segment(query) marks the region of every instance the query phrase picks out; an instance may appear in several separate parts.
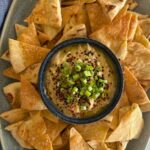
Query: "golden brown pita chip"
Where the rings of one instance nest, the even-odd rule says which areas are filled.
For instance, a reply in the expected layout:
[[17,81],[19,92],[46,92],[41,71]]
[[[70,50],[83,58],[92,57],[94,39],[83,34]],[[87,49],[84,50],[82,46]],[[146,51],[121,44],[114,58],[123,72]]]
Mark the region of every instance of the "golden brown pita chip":
[[150,80],[143,80],[139,81],[142,86],[146,92],[147,91],[150,89]]
[[35,64],[34,64],[28,67],[27,69],[20,73],[21,77],[31,82],[32,83],[37,84],[38,80],[38,76],[41,64],[42,63],[37,63]]
[[44,150],[53,150],[52,146],[52,142],[51,142],[49,137],[47,133],[46,132],[46,127],[45,123],[43,119],[40,115],[36,115],[30,118],[30,119],[26,121],[22,124],[21,125],[18,130],[19,135],[23,140],[32,145],[35,149]]
[[22,42],[37,46],[40,46],[40,43],[38,38],[36,29],[34,23],[30,23],[28,27],[25,27],[21,25],[17,24],[16,24],[15,28],[16,26],[17,39]]
[[138,24],[138,15],[134,13],[132,13],[132,15],[129,27],[128,36],[128,41],[132,41],[134,38]]
[[53,145],[56,146],[63,145],[63,143],[61,135],[58,135],[56,139],[54,140]]
[[94,141],[90,141],[86,142],[90,145],[90,148],[91,146],[93,150],[110,150],[105,143],[101,142],[99,142],[92,140]]
[[43,46],[43,44],[44,44],[48,41],[50,41],[50,39],[48,35],[42,32],[38,31],[37,30],[37,34],[41,45]]
[[144,18],[146,19],[142,19],[139,21],[140,25],[141,28],[145,36],[149,39],[150,39],[150,18]]
[[111,21],[112,20],[115,18],[115,17],[125,5],[127,0],[120,0],[122,1],[114,0],[106,0],[108,1],[104,0],[98,0],[98,1],[101,5],[103,9],[103,10],[105,13],[106,14],[107,14]]
[[122,142],[117,142],[117,150],[125,150],[129,141],[124,141]]
[[77,13],[73,15],[72,16],[70,19],[70,21],[69,19],[66,25],[65,25],[63,33],[64,33],[64,34],[70,30],[75,26],[80,24],[84,24],[86,27],[88,35],[91,31],[90,32],[91,28],[90,30],[90,25],[87,12],[85,6],[86,5],[81,5]]
[[42,110],[44,111],[41,111],[42,116],[48,120],[54,122],[54,123],[58,123],[59,122],[59,118],[53,115],[50,111],[46,110]]
[[111,150],[117,150],[117,142],[113,142],[115,143],[106,143],[107,147]]
[[135,9],[138,5],[138,3],[134,0],[127,0],[127,4],[129,5],[129,9],[131,10]]
[[57,43],[58,44],[66,40],[68,40],[74,38],[81,37],[79,38],[83,37],[86,37],[87,36],[86,29],[85,25],[83,24],[79,24],[81,25],[77,25],[72,28],[72,29],[65,33]]
[[93,3],[97,0],[62,0],[62,4],[60,5],[65,6],[79,4],[80,4],[83,3],[81,4],[88,3]]
[[44,48],[31,45],[21,42],[15,40],[9,39],[9,46],[10,56],[10,60],[14,70],[15,70],[16,73],[18,73],[22,71],[28,67],[29,66],[35,63],[37,63],[41,61],[42,61],[49,51],[49,49]]
[[141,108],[142,112],[149,112],[150,110],[150,102],[147,102],[147,103],[140,105],[140,110]]
[[12,106],[13,108],[17,108],[20,107],[20,90],[21,86],[20,82],[15,82],[13,83],[12,83],[8,85],[3,88],[3,91],[6,97]]
[[47,129],[47,133],[49,136],[52,142],[57,138],[62,131],[66,128],[68,124],[65,123],[61,121],[57,122],[59,123],[54,123],[46,119],[45,120],[46,127]]
[[13,67],[10,67],[4,70],[3,71],[3,75],[10,78],[18,80],[20,80],[20,74],[18,74],[14,71]]
[[63,26],[65,26],[67,24],[71,17],[75,15],[75,13],[76,15],[79,10],[81,6],[80,4],[76,4],[78,5],[74,5],[66,7],[62,7],[61,13],[62,13],[63,24],[62,22]]
[[136,78],[130,70],[126,67],[124,67],[125,84],[125,88],[130,102],[140,104],[138,105],[143,104],[144,104],[148,102],[149,100],[149,99],[146,93]]
[[11,132],[11,133],[14,138],[20,145],[21,146],[24,148],[31,149],[33,149],[33,147],[28,143],[23,140],[18,134],[18,130],[19,126],[23,123],[23,121],[19,121],[21,122],[18,122],[14,124],[7,126],[5,129]]
[[20,94],[21,104],[21,108],[27,110],[42,110],[46,109],[45,105],[44,105],[38,92],[35,88],[30,82],[25,79],[21,79],[21,90]]
[[129,28],[130,22],[132,15],[133,14],[127,13],[126,12],[128,7],[125,7],[116,17],[110,24],[105,26],[101,29],[97,31],[96,31],[90,35],[90,38],[97,40],[101,42],[111,49],[117,56],[118,57],[123,60],[125,57],[127,53],[127,39]]
[[80,134],[75,128],[71,128],[70,133],[70,150],[92,150],[92,148],[86,143],[84,139]]
[[115,130],[110,134],[106,140],[108,142],[124,141],[128,141],[129,140],[138,138],[142,130],[144,123],[142,116],[142,113],[138,105],[137,104],[133,104],[130,108],[130,110],[126,112],[124,116],[121,119],[119,124]]
[[101,5],[99,5],[99,4],[95,2],[96,3],[88,4],[87,3],[86,8],[88,15],[89,19],[92,32],[93,32],[103,27],[105,27],[103,26],[109,23],[109,20],[106,15],[103,11]]
[[5,60],[6,61],[10,61],[10,55],[8,50],[6,51],[2,54],[1,59]]
[[60,27],[62,23],[61,10],[60,4],[60,0],[39,0],[36,4],[35,8],[33,9],[31,14],[26,20],[26,21],[31,23],[32,22],[37,23],[35,24],[49,25],[55,27]]
[[83,137],[85,140],[95,140],[101,142],[103,142],[105,140],[109,127],[107,123],[108,122],[102,121],[97,121],[97,122],[89,124],[83,125],[76,125],[74,126],[77,130]]
[[53,27],[49,25],[50,26],[46,25],[42,25],[43,32],[48,35],[49,39],[49,40],[53,40],[62,29],[61,27],[59,28]]
[[0,117],[7,121],[9,123],[14,123],[22,120],[28,117],[29,115],[27,111],[19,108],[17,109],[13,109],[5,112],[1,114],[0,113]]
[[137,78],[139,80],[150,80],[150,68],[149,70],[150,66],[150,50],[146,48],[141,44],[136,42],[131,42],[129,43],[128,44],[128,53],[124,61],[125,63],[128,67],[134,74]]
[[146,47],[146,48],[150,48],[150,42],[149,41],[143,33],[143,32],[140,26],[138,25],[137,29],[135,34],[134,41],[140,43]]

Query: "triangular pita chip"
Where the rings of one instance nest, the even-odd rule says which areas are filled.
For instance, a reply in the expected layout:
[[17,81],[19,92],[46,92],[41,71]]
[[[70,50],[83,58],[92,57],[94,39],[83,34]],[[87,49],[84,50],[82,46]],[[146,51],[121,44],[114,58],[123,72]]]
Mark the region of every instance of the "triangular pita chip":
[[138,81],[131,71],[126,67],[124,67],[125,84],[125,87],[127,94],[128,97],[130,102],[140,104],[138,105],[143,104],[144,104],[150,101],[149,100],[149,99],[146,93],[143,88]]
[[47,133],[46,132],[46,127],[45,123],[43,119],[40,115],[36,115],[30,118],[30,119],[26,121],[22,124],[21,125],[18,130],[19,130],[18,133],[19,131],[19,136],[25,141],[30,144],[36,149],[41,150],[53,150],[52,146],[52,142],[51,142],[49,137]]
[[49,39],[49,40],[53,40],[56,36],[62,29],[61,27],[59,28],[53,27],[49,25],[42,25],[43,32],[48,35]]
[[89,19],[92,32],[93,32],[101,28],[105,25],[109,23],[109,20],[103,11],[101,5],[98,4],[100,3],[94,2],[96,3],[88,4],[87,3],[86,8],[88,15]]
[[78,11],[81,6],[79,3],[78,5],[74,5],[66,7],[62,7],[61,11],[62,15],[63,23],[62,23],[64,27],[66,24],[67,24],[71,17],[75,15],[75,13],[76,15]]
[[29,66],[35,63],[37,63],[41,61],[42,61],[49,51],[49,49],[44,48],[31,45],[21,42],[15,40],[9,39],[9,46],[10,56],[10,60],[14,70],[18,73],[22,71]]
[[34,64],[28,67],[27,69],[20,73],[21,77],[31,82],[32,83],[37,84],[38,80],[38,76],[41,64],[42,63],[37,63],[35,64]]
[[15,82],[13,83],[12,83],[8,85],[3,88],[3,91],[6,97],[12,106],[13,108],[17,108],[20,107],[20,90],[21,86],[20,82]]
[[10,54],[8,50],[6,51],[2,54],[1,59],[2,59],[6,61],[10,61]]
[[147,102],[147,103],[140,105],[140,110],[141,108],[142,112],[149,112],[150,110],[150,102]]
[[38,92],[35,88],[30,82],[25,79],[21,79],[21,90],[20,94],[21,104],[21,108],[28,110],[41,110],[46,109],[45,105],[44,105]]
[[128,36],[128,41],[132,41],[134,38],[138,24],[138,15],[134,13],[132,13],[132,15],[129,27]]
[[150,89],[150,80],[143,80],[139,81],[142,86],[146,92],[147,91]]
[[130,108],[130,110],[126,112],[124,116],[121,119],[119,124],[115,130],[110,134],[106,140],[108,142],[124,141],[128,141],[129,140],[138,138],[142,130],[144,123],[142,116],[142,113],[138,105],[137,104],[133,104]]
[[45,118],[50,121],[54,123],[58,123],[59,122],[59,118],[53,115],[50,111],[46,110],[42,110],[44,111],[41,111],[41,116],[42,114],[43,118]]
[[101,142],[98,142],[93,140],[91,141],[86,142],[91,146],[93,150],[110,150],[105,143]]
[[129,43],[128,44],[128,53],[124,61],[124,62],[128,67],[134,74],[137,78],[139,80],[150,80],[150,60],[149,62],[150,58],[150,50],[146,48],[141,44],[136,42],[131,42]]
[[143,32],[140,26],[138,24],[136,31],[134,39],[134,41],[140,43],[146,47],[146,48],[150,48],[150,42],[143,33]]
[[92,150],[92,148],[88,145],[80,134],[75,128],[71,128],[70,131],[70,150]]
[[102,121],[97,121],[97,122],[89,124],[83,125],[76,125],[74,126],[77,130],[83,137],[85,140],[95,140],[101,142],[103,142],[105,140],[109,127],[107,123],[108,122]]
[[88,3],[92,3],[96,1],[97,0],[62,0],[62,6],[66,6],[71,5],[80,4],[83,3],[81,4]]
[[127,53],[127,39],[129,28],[130,22],[132,15],[133,14],[127,13],[126,12],[128,7],[125,7],[116,17],[113,21],[113,22],[108,25],[107,25],[101,29],[97,31],[96,31],[90,35],[90,38],[94,39],[101,42],[111,49],[117,56],[119,58],[123,60],[125,57]]
[[72,29],[65,33],[57,43],[58,44],[66,40],[68,40],[74,38],[81,37],[79,38],[84,37],[88,36],[87,35],[86,30],[86,28],[84,24],[80,24],[75,26],[72,28]]
[[73,15],[72,16],[65,26],[64,29],[63,33],[65,34],[66,33],[70,30],[77,25],[81,24],[85,24],[87,31],[88,34],[92,33],[91,32],[90,25],[87,12],[85,6],[86,5],[81,5],[77,13]]
[[18,74],[14,71],[13,67],[10,67],[4,70],[3,71],[3,75],[10,78],[18,80],[20,80],[20,74]]
[[29,115],[27,111],[19,108],[17,109],[13,109],[5,112],[1,114],[0,113],[0,117],[7,121],[9,123],[14,123],[22,120],[28,117]]
[[115,18],[115,17],[125,5],[127,0],[119,0],[121,1],[117,0],[106,0],[108,1],[104,0],[98,0],[98,1],[101,5],[103,9],[103,10],[105,13],[106,14],[107,14],[111,21],[112,20]]
[[142,19],[139,21],[140,25],[141,28],[145,36],[149,39],[150,39],[150,18],[144,18],[146,19]]
[[17,36],[17,40],[22,42],[37,46],[40,46],[40,43],[38,38],[36,29],[34,23],[30,23],[28,27],[22,27],[22,25],[16,24],[16,30]]
[[61,135],[58,135],[56,139],[54,140],[53,144],[54,146],[58,146],[63,145],[63,143]]
[[29,149],[33,149],[33,147],[28,143],[23,140],[18,134],[18,130],[19,126],[23,123],[23,121],[19,121],[21,122],[18,122],[14,124],[10,125],[5,128],[6,130],[10,131],[15,140],[19,143],[21,147]]
[[65,123],[61,121],[57,122],[59,123],[54,123],[46,119],[44,119],[45,121],[46,126],[47,130],[47,134],[48,134],[52,142],[57,138],[62,131],[66,128],[68,124]]
[[39,0],[36,4],[35,8],[33,9],[31,14],[26,20],[31,23],[32,22],[36,23],[37,24],[49,25],[55,27],[60,27],[62,23],[61,11],[60,0]]

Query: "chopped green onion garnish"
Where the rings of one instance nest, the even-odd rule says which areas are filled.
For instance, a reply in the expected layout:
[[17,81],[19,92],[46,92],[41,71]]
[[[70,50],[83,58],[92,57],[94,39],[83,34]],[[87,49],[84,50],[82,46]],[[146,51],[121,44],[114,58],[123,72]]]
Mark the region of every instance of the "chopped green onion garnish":
[[89,91],[85,91],[85,96],[89,97],[91,94]]
[[93,76],[91,75],[93,74],[89,71],[84,71],[84,75],[87,77]]

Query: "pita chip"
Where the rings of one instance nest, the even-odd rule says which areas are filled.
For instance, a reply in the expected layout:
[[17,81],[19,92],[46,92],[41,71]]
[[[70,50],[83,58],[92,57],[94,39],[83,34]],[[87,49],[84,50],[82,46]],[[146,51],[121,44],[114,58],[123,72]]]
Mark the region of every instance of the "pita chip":
[[50,39],[48,35],[40,31],[37,31],[37,35],[40,42],[41,47],[42,46],[48,41],[50,41]]
[[27,110],[42,110],[46,109],[45,105],[44,105],[38,92],[35,88],[30,82],[25,79],[22,78],[21,81],[21,90],[20,94],[21,104],[21,108]]
[[47,130],[47,134],[48,134],[52,142],[57,138],[62,131],[66,128],[68,124],[65,123],[59,120],[59,122],[58,123],[54,123],[46,119],[44,119],[45,121],[46,126]]
[[29,115],[27,111],[19,108],[17,109],[13,109],[5,112],[1,114],[0,113],[0,117],[7,121],[9,123],[14,123],[22,120],[28,117],[28,115]]
[[38,38],[36,29],[34,23],[30,23],[28,27],[25,27],[21,25],[17,24],[15,25],[16,29],[17,36],[17,40],[22,42],[37,46],[40,46],[40,43]]
[[70,131],[70,150],[92,150],[92,148],[88,145],[80,134],[75,128],[71,128]]
[[76,125],[74,126],[77,130],[83,137],[85,140],[95,140],[101,142],[105,141],[106,136],[109,129],[109,127],[107,123],[108,122],[102,121],[97,121],[97,122],[89,124],[83,125]]
[[46,126],[44,121],[42,117],[38,114],[38,115],[33,116],[28,120],[26,121],[22,124],[21,125],[18,130],[19,135],[23,140],[31,145],[36,149],[43,150],[53,150],[52,146],[52,142],[51,142],[49,137],[47,133],[46,132]]
[[92,32],[93,32],[101,28],[105,25],[109,23],[110,22],[108,18],[105,13],[104,13],[100,4],[96,2],[95,3],[89,4],[86,5],[86,9],[88,14],[89,19]]
[[146,38],[150,39],[150,18],[144,18],[146,19],[142,19],[139,21],[141,29],[142,29],[143,33],[146,37]]
[[101,5],[103,9],[103,10],[105,13],[106,14],[107,14],[111,21],[112,20],[113,20],[125,5],[127,0],[119,0],[121,1],[115,0],[106,0],[108,1],[104,0],[98,0],[98,1]]
[[41,113],[43,117],[44,118],[54,123],[58,123],[59,122],[59,118],[53,115],[50,111],[46,110],[42,110]]
[[39,0],[36,4],[36,5],[29,17],[25,20],[30,23],[33,22],[37,24],[47,25],[51,25],[50,26],[58,28],[61,27],[62,23],[61,8],[60,4],[60,0]]
[[132,14],[128,13],[126,13],[128,7],[125,7],[116,17],[111,23],[105,26],[101,29],[96,31],[90,35],[90,38],[94,39],[101,42],[111,49],[116,55],[116,56],[122,60],[126,57],[127,51],[127,40],[130,23],[130,19],[131,21]]
[[29,81],[34,84],[37,84],[38,80],[38,76],[41,64],[42,63],[37,63],[35,64],[34,64],[28,67],[27,69],[20,73],[21,77]]
[[18,134],[18,130],[19,126],[23,123],[23,121],[19,121],[21,122],[18,122],[14,124],[12,124],[6,127],[5,129],[11,132],[11,133],[15,140],[19,143],[21,147],[29,149],[33,149],[33,147],[28,143],[23,140]]
[[136,30],[138,26],[138,15],[134,13],[131,13],[132,15],[130,22],[128,34],[128,41],[132,41],[134,38],[136,31]]
[[61,135],[58,135],[56,139],[54,140],[53,145],[56,146],[63,145],[63,143]]
[[128,53],[124,61],[125,65],[132,71],[138,80],[150,80],[150,60],[149,62],[150,58],[150,50],[145,47],[141,44],[136,42],[131,42],[129,43],[128,44]]
[[132,106],[131,106],[129,111],[126,112],[124,116],[122,116],[122,117],[119,124],[115,130],[110,134],[106,140],[108,142],[125,141],[127,141],[133,139],[137,139],[139,136],[142,130],[144,123],[142,116],[142,113],[138,105],[139,104],[132,104]]
[[10,67],[4,70],[3,71],[3,75],[9,78],[17,80],[20,80],[20,74],[18,74],[14,71],[13,67]]
[[110,150],[105,143],[101,142],[93,141],[88,141],[87,143],[91,146],[93,150]]
[[86,30],[86,28],[84,24],[80,24],[75,26],[74,27],[64,34],[61,38],[57,43],[58,44],[66,40],[68,40],[74,38],[81,37],[79,38],[84,37],[88,36],[87,35]]
[[148,102],[149,100],[149,99],[146,93],[143,88],[138,81],[131,71],[126,67],[124,67],[125,84],[125,87],[127,94],[128,97],[130,102],[140,104],[138,105],[143,104],[144,104]]
[[150,80],[143,80],[139,81],[142,86],[146,92],[147,91],[150,89]]
[[86,26],[87,32],[89,35],[91,31],[90,30],[90,25],[87,12],[85,6],[86,5],[80,5],[80,7],[77,13],[73,15],[72,16],[70,19],[70,21],[69,19],[66,25],[65,25],[63,33],[64,33],[64,34],[70,30],[75,26],[80,24],[84,24]]
[[10,61],[10,55],[8,50],[6,51],[2,54],[1,59],[5,60],[6,61]]
[[146,48],[150,48],[150,42],[149,41],[143,33],[143,32],[140,26],[138,25],[137,29],[135,34],[134,41],[140,43],[146,47]]
[[12,83],[8,85],[3,88],[3,91],[6,97],[12,106],[13,108],[17,108],[20,107],[20,90],[21,86],[20,82],[15,82],[13,83]]
[[41,61],[42,61],[49,51],[49,49],[44,48],[35,46],[21,42],[15,40],[9,39],[9,43],[10,59],[11,63],[15,72],[17,73],[21,72],[27,68],[29,66],[35,63],[37,63]]

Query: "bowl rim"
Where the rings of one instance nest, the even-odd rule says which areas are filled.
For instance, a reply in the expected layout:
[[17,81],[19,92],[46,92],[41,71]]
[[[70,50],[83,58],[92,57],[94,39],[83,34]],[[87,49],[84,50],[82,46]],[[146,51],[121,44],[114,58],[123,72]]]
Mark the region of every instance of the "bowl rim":
[[[72,38],[74,39],[67,40],[55,46],[47,55],[41,65],[38,77],[38,89],[40,93],[42,100],[48,109],[50,111],[56,116],[60,118],[62,120],[69,123],[76,124],[85,124],[95,122],[103,118],[109,114],[115,107],[119,101],[120,98],[123,90],[124,84],[124,78],[122,69],[121,64],[120,64],[118,59],[117,58],[110,49],[101,43],[95,40],[87,38]],[[97,47],[100,49],[110,58],[114,65],[115,69],[117,72],[117,84],[115,93],[110,104],[101,112],[93,116],[85,118],[76,118],[67,116],[60,111],[59,110],[53,103],[51,99],[46,93],[46,91],[44,81],[44,77],[46,69],[53,56],[60,50],[68,46],[75,44],[84,44],[87,43]]]

